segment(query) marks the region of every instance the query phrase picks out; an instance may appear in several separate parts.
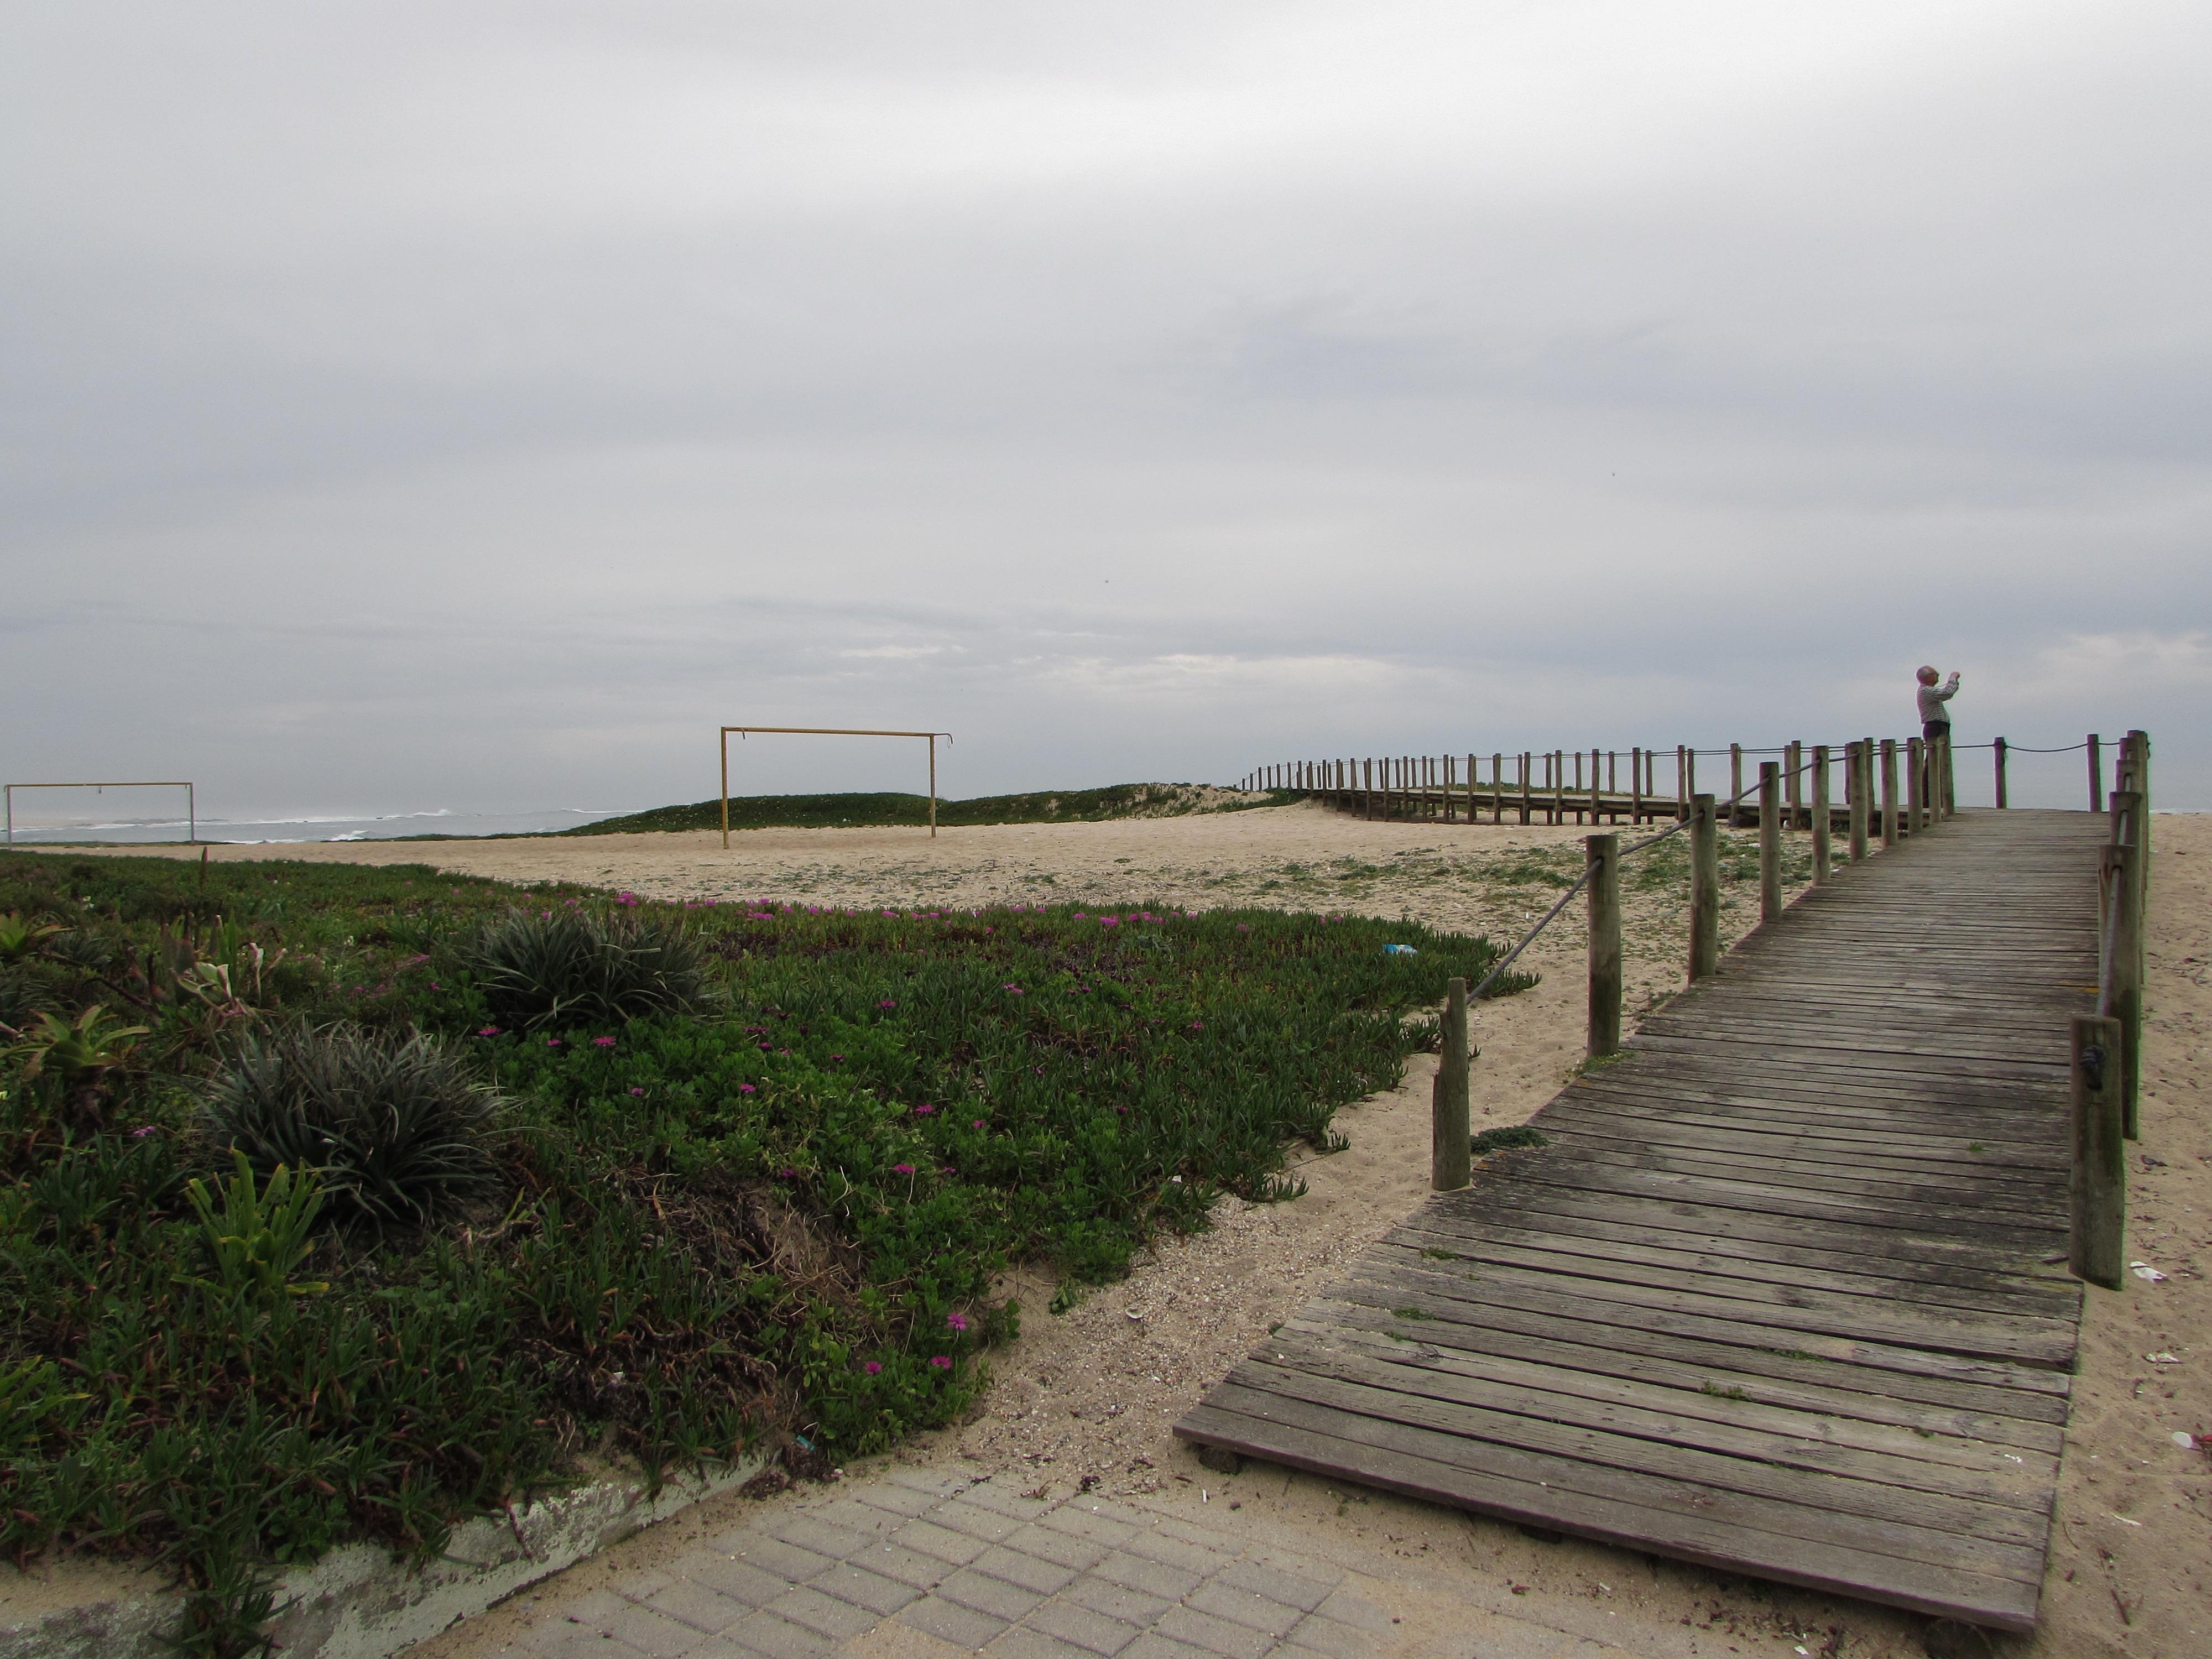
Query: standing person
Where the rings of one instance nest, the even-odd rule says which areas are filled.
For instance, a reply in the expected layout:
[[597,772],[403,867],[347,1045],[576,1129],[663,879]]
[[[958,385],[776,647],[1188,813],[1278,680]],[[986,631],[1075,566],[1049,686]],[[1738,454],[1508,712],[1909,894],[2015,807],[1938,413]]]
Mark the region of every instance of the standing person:
[[1923,739],[1948,738],[1951,725],[1948,702],[1959,690],[1960,675],[1954,670],[1947,682],[1938,687],[1939,673],[1934,666],[1923,665],[1917,670],[1917,706],[1923,729]]

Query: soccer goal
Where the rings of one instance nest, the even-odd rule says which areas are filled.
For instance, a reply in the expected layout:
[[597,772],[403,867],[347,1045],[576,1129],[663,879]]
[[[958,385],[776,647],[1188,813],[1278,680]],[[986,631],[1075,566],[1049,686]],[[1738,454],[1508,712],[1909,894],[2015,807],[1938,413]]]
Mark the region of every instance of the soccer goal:
[[938,738],[952,740],[949,732],[836,728],[794,728],[724,726],[720,728],[720,817],[723,848],[729,848],[729,754],[726,739],[732,732],[744,737],[755,734],[797,735],[836,735],[926,739],[928,746],[929,834],[933,838],[936,836],[935,745]]
[[[188,844],[197,844],[196,798],[194,783],[188,781],[124,781],[83,782],[9,782],[0,787],[0,794],[4,794],[7,845],[14,844],[16,827],[15,794],[16,791],[55,790],[89,790],[103,795],[110,789],[182,789],[185,793],[187,815]],[[76,827],[62,825],[44,827]]]

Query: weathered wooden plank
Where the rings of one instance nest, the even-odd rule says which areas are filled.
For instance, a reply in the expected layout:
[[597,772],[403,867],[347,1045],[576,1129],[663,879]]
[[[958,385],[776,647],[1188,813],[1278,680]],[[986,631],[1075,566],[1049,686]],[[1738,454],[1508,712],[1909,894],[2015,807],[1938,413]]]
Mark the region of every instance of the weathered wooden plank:
[[2045,1264],[2066,1225],[2066,1020],[2094,994],[2094,859],[2100,816],[2008,813],[1961,816],[1812,890],[1646,1022],[1617,1059],[1573,1083],[1534,1119],[1551,1144],[1484,1159],[1465,1190],[1437,1196],[1360,1258],[1345,1283],[1305,1306],[1177,1429],[1179,1433],[1331,1474],[1698,1561],[2021,1631],[2033,1626],[2081,1306],[2080,1288]]

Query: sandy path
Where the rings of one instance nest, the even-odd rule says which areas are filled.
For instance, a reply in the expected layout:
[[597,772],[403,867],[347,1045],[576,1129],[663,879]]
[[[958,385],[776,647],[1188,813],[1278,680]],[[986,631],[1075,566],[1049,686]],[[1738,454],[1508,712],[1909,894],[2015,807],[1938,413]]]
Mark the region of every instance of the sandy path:
[[[1295,1540],[1305,1553],[1390,1563],[1408,1596],[1506,1595],[1516,1616],[1656,1656],[1772,1653],[1900,1656],[1922,1653],[1923,1621],[1868,1606],[1719,1576],[1573,1540],[1550,1545],[1475,1517],[1257,1465],[1224,1481],[1172,1440],[1170,1425],[1266,1333],[1418,1203],[1425,1188],[1429,1061],[1421,1060],[1400,1089],[1340,1115],[1351,1149],[1300,1166],[1310,1192],[1293,1204],[1257,1207],[1225,1199],[1210,1233],[1164,1242],[1129,1277],[1053,1318],[1045,1281],[1019,1284],[1027,1332],[995,1361],[996,1382],[973,1421],[902,1448],[896,1461],[969,1470],[1061,1492],[1084,1479]],[[2212,959],[2212,819],[2158,818],[2142,1142],[2131,1154],[2131,1253],[2167,1276],[2091,1295],[2040,1633],[1994,1650],[2049,1659],[2123,1654],[2190,1659],[2212,1650],[2212,1460],[2173,1441],[2212,1423],[2212,1144],[2201,1090]],[[665,897],[794,896],[815,902],[1170,902],[1192,905],[1256,903],[1395,916],[1507,937],[1547,907],[1557,892],[1529,872],[1579,868],[1578,830],[1368,823],[1295,806],[1212,817],[945,830],[933,845],[911,830],[755,831],[725,855],[714,835],[304,848],[296,855],[355,863],[415,860],[483,877],[592,882]],[[1527,994],[1479,1011],[1477,1126],[1522,1121],[1552,1096],[1580,1054],[1582,936],[1577,904],[1529,954],[1547,979]],[[507,1650],[541,1598],[566,1597],[684,1550],[744,1512],[735,1497],[714,1500],[418,1650],[451,1659]],[[1685,935],[1680,882],[1626,894],[1631,1012],[1677,988]],[[1723,926],[1733,938],[1755,911],[1755,887],[1733,887]]]

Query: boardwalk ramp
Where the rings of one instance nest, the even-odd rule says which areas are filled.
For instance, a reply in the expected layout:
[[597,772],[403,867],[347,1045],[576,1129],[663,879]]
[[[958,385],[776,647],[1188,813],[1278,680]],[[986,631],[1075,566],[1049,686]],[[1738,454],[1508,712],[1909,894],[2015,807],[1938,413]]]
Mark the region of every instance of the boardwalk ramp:
[[2024,1632],[2034,1626],[2066,1420],[2081,1294],[2066,1273],[2068,1016],[2091,1009],[2096,967],[2094,871],[2106,823],[2090,813],[1969,812],[1812,890],[1725,957],[1721,971],[1647,1018],[1623,1056],[1577,1079],[1533,1119],[1550,1144],[1487,1159],[1465,1190],[1437,1195],[1357,1260],[1348,1280],[1300,1309],[1176,1426],[1186,1439],[1405,1494],[1715,1567]]

